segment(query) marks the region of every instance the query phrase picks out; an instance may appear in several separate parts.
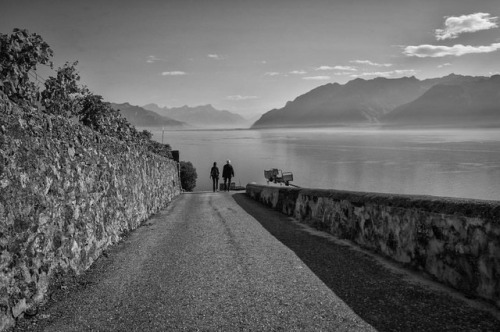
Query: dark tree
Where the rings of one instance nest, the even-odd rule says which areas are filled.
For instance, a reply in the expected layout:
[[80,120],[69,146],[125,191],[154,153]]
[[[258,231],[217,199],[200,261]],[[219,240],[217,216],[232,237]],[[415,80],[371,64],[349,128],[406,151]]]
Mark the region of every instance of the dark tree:
[[196,187],[196,183],[197,175],[196,168],[194,168],[191,162],[187,161],[181,161],[180,164],[180,169],[181,185],[184,190],[190,192]]

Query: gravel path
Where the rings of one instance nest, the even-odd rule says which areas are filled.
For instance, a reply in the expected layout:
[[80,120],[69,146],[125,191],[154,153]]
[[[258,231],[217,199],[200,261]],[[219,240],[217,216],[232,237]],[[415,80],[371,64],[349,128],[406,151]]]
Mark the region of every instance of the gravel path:
[[242,194],[234,195],[236,202],[261,223],[263,227],[284,244],[295,252],[300,259],[339,297],[344,301],[364,320],[380,331],[500,331],[500,311],[484,303],[467,299],[458,293],[439,285],[388,262],[375,255],[367,253],[357,248],[322,232],[314,231],[286,216],[270,209]]
[[[297,257],[295,253],[269,234],[259,222],[243,210],[234,200],[250,202],[240,194],[228,193],[195,193],[183,195],[120,243],[112,248],[82,276],[69,279],[54,292],[51,301],[32,318],[21,321],[16,331],[255,331],[375,331],[361,319]],[[319,256],[324,256],[323,249],[312,249]],[[370,301],[371,293],[366,293],[366,302]],[[343,279],[353,276],[338,276]]]

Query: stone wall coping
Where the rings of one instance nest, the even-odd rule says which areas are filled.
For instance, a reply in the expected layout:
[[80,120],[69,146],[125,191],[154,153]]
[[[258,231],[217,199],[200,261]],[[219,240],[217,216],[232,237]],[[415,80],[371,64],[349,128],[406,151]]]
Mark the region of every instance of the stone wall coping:
[[255,184],[248,184],[246,188],[247,192],[252,189],[261,190],[266,189],[298,195],[304,195],[314,197],[323,197],[339,201],[345,199],[355,206],[357,202],[361,206],[370,203],[387,206],[395,208],[404,208],[418,209],[433,213],[455,215],[460,215],[471,218],[477,217],[489,220],[496,223],[500,223],[500,201],[435,196],[427,195],[413,195],[367,192],[362,192],[328,189],[301,188],[287,187],[279,187]]

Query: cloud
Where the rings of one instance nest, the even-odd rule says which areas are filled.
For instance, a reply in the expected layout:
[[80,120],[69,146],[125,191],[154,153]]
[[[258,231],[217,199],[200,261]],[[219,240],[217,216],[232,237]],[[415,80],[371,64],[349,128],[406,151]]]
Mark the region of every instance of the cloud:
[[151,55],[147,57],[146,60],[147,63],[152,63],[162,61],[166,61],[168,60],[157,57],[153,55]]
[[303,70],[296,70],[288,72],[291,74],[300,75],[306,74],[307,72]]
[[304,80],[329,80],[332,78],[329,76],[314,76],[310,77],[303,77]]
[[348,62],[353,63],[367,65],[378,67],[390,67],[393,65],[389,63],[384,64],[376,63],[375,63],[369,60],[353,60]]
[[449,66],[451,66],[451,63],[443,63],[445,64],[438,65],[437,68],[443,68]]
[[414,75],[418,72],[414,69],[396,69],[398,70],[393,70],[395,76],[396,75]]
[[341,70],[356,71],[357,69],[351,66],[333,66],[335,67],[328,66],[323,65],[314,69],[318,71],[336,70]]
[[266,76],[277,76],[281,74],[278,72],[267,72],[263,75]]
[[400,70],[393,70],[394,74],[399,75],[412,75],[416,74],[417,71],[413,69],[404,69]]
[[452,46],[427,45],[411,46],[406,46],[402,53],[408,56],[422,57],[420,58],[429,57],[459,56],[467,54],[490,53],[496,51],[500,49],[500,43],[495,43],[488,46],[479,46],[463,45],[459,44]]
[[385,72],[366,72],[358,74],[352,74],[351,77],[388,77],[393,75],[393,72],[391,71],[387,71]]
[[215,60],[223,60],[223,57],[217,54],[207,54],[207,57]]
[[328,66],[322,66],[315,68],[315,70],[334,70],[334,67]]
[[351,77],[382,77],[401,76],[415,75],[417,70],[411,69],[402,69],[400,70],[385,71],[381,72],[382,71],[376,72],[366,72],[359,74],[352,74]]
[[161,73],[162,76],[182,76],[187,74],[186,72],[180,71],[166,71]]
[[234,95],[230,95],[232,96],[228,96],[224,99],[234,101],[240,101],[253,99],[257,99],[260,97],[254,96],[250,96]]
[[336,70],[353,71],[357,71],[357,69],[351,66],[335,66],[334,69]]
[[332,74],[336,76],[352,75],[353,75],[353,74],[352,70],[351,72],[336,72]]
[[496,22],[499,17],[492,17],[487,13],[474,13],[474,14],[458,16],[459,17],[447,17],[444,24],[444,29],[435,29],[435,35],[437,40],[453,39],[458,37],[460,34],[474,32],[482,30],[486,30],[494,28],[498,28],[498,24]]

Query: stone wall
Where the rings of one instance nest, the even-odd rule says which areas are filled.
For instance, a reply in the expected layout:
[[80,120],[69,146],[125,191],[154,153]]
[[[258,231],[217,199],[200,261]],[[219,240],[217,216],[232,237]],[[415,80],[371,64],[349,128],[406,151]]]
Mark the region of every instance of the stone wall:
[[0,331],[14,324],[15,320],[43,300],[55,274],[74,273],[78,274],[87,269],[109,245],[117,242],[124,234],[136,228],[147,218],[164,207],[181,192],[176,162],[150,153],[139,146],[131,146],[112,138],[103,136],[85,127],[60,117],[49,116],[34,112],[24,112],[0,97]]
[[347,239],[363,247],[386,256],[409,267],[425,271],[438,281],[453,287],[468,295],[480,297],[500,306],[500,202],[449,198],[442,197],[397,195],[326,190],[301,189],[284,187],[273,187],[250,184],[245,188],[248,195],[270,207],[343,239]]

